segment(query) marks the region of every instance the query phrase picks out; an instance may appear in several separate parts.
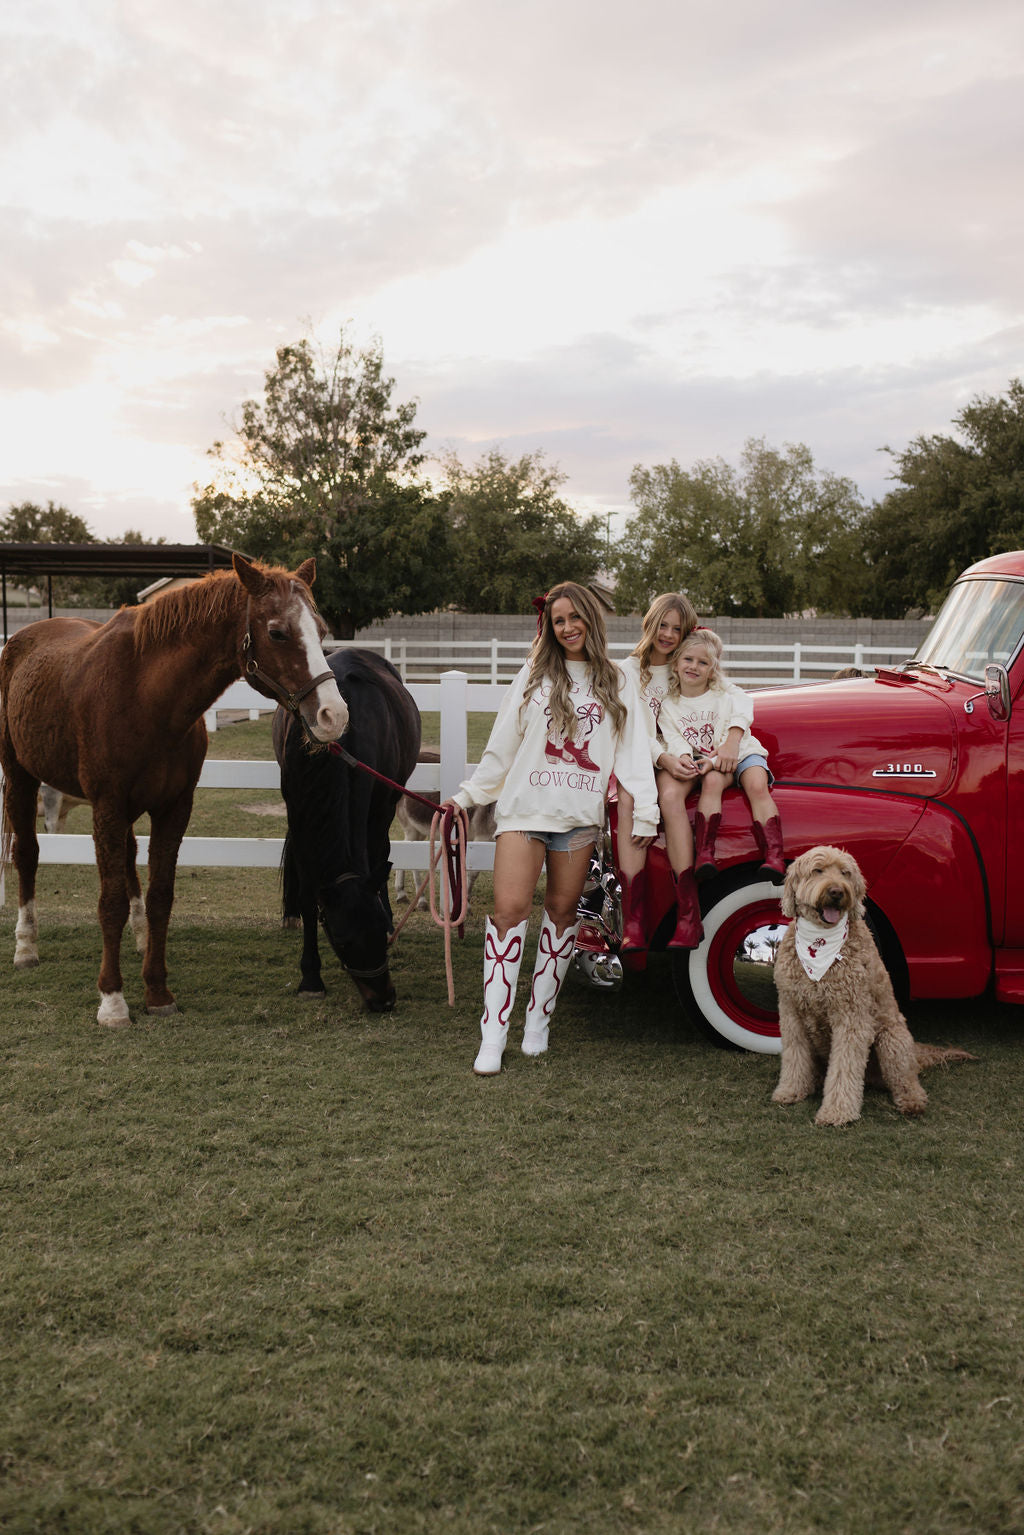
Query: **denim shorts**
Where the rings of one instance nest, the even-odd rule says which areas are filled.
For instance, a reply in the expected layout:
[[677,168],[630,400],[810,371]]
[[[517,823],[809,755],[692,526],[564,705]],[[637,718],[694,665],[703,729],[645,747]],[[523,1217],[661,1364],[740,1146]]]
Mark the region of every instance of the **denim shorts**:
[[575,852],[596,843],[602,834],[602,828],[598,826],[585,826],[571,828],[565,831],[554,832],[536,831],[522,832],[528,839],[542,842],[548,851],[561,852]]
[[738,786],[742,775],[749,767],[760,766],[767,772],[769,788],[775,783],[774,777],[770,770],[765,756],[758,753],[750,753],[738,762],[734,777],[734,781]]

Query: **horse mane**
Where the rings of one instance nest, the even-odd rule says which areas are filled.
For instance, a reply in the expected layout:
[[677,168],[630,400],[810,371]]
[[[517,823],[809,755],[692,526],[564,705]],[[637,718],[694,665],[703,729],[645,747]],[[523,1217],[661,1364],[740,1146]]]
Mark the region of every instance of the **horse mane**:
[[[197,625],[217,622],[235,616],[248,594],[232,570],[217,570],[186,585],[160,595],[147,603],[121,610],[133,616],[136,653],[171,640]],[[255,569],[278,589],[282,597],[286,597],[294,574],[280,567],[254,562]]]

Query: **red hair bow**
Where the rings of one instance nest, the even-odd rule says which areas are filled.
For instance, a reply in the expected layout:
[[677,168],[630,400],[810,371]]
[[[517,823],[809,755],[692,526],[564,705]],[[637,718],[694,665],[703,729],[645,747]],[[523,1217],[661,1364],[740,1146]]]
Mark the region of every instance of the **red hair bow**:
[[538,637],[542,632],[543,618],[548,594],[545,593],[532,599],[532,604],[536,611],[538,616],[537,621],[537,631]]

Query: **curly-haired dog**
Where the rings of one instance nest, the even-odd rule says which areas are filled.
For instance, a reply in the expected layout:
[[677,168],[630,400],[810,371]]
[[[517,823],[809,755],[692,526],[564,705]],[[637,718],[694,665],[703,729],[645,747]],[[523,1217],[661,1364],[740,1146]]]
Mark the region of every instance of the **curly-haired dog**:
[[814,1122],[820,1125],[845,1125],[859,1118],[869,1058],[901,1113],[914,1116],[924,1111],[928,1098],[917,1076],[922,1067],[950,1061],[975,1059],[966,1052],[916,1044],[896,1003],[891,983],[863,917],[866,885],[854,858],[842,849],[820,845],[799,856],[787,870],[781,901],[783,914],[793,919],[779,948],[775,966],[783,1060],[774,1102],[789,1104],[804,1100],[824,1081],[823,1100]]

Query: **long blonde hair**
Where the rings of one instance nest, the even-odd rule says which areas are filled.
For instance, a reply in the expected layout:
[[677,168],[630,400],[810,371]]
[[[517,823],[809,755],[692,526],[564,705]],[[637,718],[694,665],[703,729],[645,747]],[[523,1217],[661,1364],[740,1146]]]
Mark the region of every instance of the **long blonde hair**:
[[[646,688],[651,680],[650,661],[657,642],[659,627],[673,610],[679,614],[681,633],[680,646],[697,626],[698,618],[695,610],[687,597],[680,592],[668,592],[655,597],[643,618],[641,639],[632,652],[640,661],[640,689]],[[673,652],[668,663],[671,668],[677,652]]]
[[674,655],[669,676],[669,693],[674,696],[678,696],[680,692],[677,664],[687,645],[696,643],[704,646],[712,662],[707,681],[707,689],[720,688],[725,680],[721,662],[724,647],[720,636],[712,630],[702,627],[696,627],[686,638]]
[[529,654],[529,671],[519,718],[530,697],[546,679],[552,685],[547,705],[553,725],[565,739],[574,740],[578,721],[571,698],[572,683],[564,653],[554,634],[551,616],[552,605],[561,598],[568,598],[587,626],[583,657],[588,667],[593,693],[611,717],[616,735],[621,731],[626,720],[626,710],[620,699],[618,673],[607,652],[606,626],[599,601],[585,588],[573,582],[562,582],[551,589],[545,597],[539,632]]

